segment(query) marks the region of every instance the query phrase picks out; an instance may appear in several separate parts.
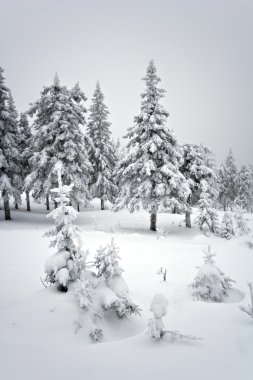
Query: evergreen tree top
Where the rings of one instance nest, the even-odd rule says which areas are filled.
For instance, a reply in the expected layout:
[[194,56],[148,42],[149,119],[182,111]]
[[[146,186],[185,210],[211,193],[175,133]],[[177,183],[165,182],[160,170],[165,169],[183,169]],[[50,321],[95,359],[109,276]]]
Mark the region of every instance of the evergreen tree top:
[[207,263],[214,264],[215,262],[213,258],[214,256],[215,258],[216,254],[211,252],[211,247],[212,246],[208,245],[208,250],[206,251],[203,250],[204,254],[203,259],[204,257],[204,262]]

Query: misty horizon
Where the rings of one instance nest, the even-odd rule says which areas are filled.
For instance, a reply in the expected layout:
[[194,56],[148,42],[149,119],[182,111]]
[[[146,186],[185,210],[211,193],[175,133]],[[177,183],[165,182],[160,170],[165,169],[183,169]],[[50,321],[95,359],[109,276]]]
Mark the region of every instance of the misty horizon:
[[25,0],[21,2],[13,0],[0,0],[2,19],[0,27],[1,65],[5,71],[6,84],[11,90],[19,112],[27,111],[29,104],[37,100],[44,86],[51,85],[56,71],[62,84],[72,88],[78,81],[87,98],[86,108],[89,108],[96,83],[100,82],[110,114],[111,129],[115,140],[124,136],[133,123],[134,116],[138,115],[141,101],[140,95],[144,88],[143,78],[149,61],[153,58],[161,81],[160,86],[166,90],[166,95],[162,102],[170,114],[168,125],[175,133],[180,144],[189,143],[202,143],[213,150],[218,163],[224,160],[231,148],[239,164],[252,164],[253,113],[252,109],[253,81],[252,65],[253,61],[253,49],[251,41],[253,30],[252,16],[253,6],[249,1],[199,1],[143,1],[131,2],[101,1],[44,1],[43,4],[37,1]]

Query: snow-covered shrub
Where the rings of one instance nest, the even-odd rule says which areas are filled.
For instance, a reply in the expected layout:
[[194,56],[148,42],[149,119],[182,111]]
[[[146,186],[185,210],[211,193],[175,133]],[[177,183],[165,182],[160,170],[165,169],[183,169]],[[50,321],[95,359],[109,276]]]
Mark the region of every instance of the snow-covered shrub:
[[97,251],[97,253],[95,259],[95,267],[97,268],[98,272],[98,277],[104,277],[106,281],[107,281],[115,276],[121,276],[123,269],[119,266],[119,262],[120,258],[118,254],[119,250],[119,248],[115,245],[114,240],[115,239],[111,239],[111,244],[106,246],[107,247],[100,247]]
[[161,294],[156,294],[153,298],[151,303],[150,310],[153,314],[153,318],[149,320],[148,327],[148,333],[151,337],[157,341],[163,339],[167,341],[173,342],[178,339],[183,340],[181,339],[195,340],[199,340],[203,339],[192,335],[186,335],[182,334],[178,331],[172,330],[164,330],[164,323],[162,318],[167,315],[167,311],[169,303],[167,299]]
[[167,315],[167,311],[169,303],[167,299],[161,294],[156,294],[153,298],[150,306],[150,310],[153,314],[153,318],[149,320],[148,327],[148,334],[153,338],[157,340],[159,340],[163,338],[164,328],[164,323],[162,319],[163,317]]
[[158,229],[157,227],[157,240],[162,239],[168,237],[169,233],[169,231],[168,231],[164,228],[163,227],[159,227]]
[[198,204],[199,208],[199,213],[194,222],[195,224],[199,226],[200,230],[204,232],[207,236],[209,232],[211,232],[217,234],[219,229],[219,220],[217,212],[214,208],[214,206],[211,194],[210,194],[208,186],[206,181],[202,179],[201,186],[201,191],[199,200]]
[[140,310],[139,306],[134,303],[128,297],[126,298],[119,298],[110,305],[107,309],[108,310],[110,309],[115,311],[115,312],[119,319],[127,318],[132,314],[140,315]]
[[236,223],[236,228],[239,234],[239,235],[243,235],[249,233],[250,231],[249,226],[248,228],[247,222],[244,216],[244,214],[241,209],[238,209],[238,210],[235,214],[234,218]]
[[[98,325],[102,318],[98,311],[98,307],[94,301],[96,297],[94,286],[94,283],[91,278],[89,272],[82,271],[81,276],[81,280],[78,279],[74,285],[73,293],[81,309],[84,314],[82,315],[88,315],[89,319],[89,323],[90,329],[89,335],[92,341],[96,342],[100,342],[103,338],[103,334],[102,330]],[[77,332],[83,326],[83,322],[79,321],[78,326]]]
[[235,234],[234,225],[232,217],[228,212],[225,212],[223,217],[220,232],[220,236],[223,238],[227,239],[231,239]]
[[102,329],[98,328],[94,328],[93,331],[92,329],[89,335],[92,341],[96,343],[101,342],[103,337],[103,333]]
[[246,242],[247,245],[249,249],[253,249],[253,241],[250,241],[250,240]]
[[215,264],[214,258],[215,254],[211,252],[211,248],[209,245],[207,253],[204,250],[204,263],[198,270],[197,276],[195,277],[194,281],[190,286],[195,290],[192,294],[194,299],[208,301],[222,302],[227,295],[228,297],[228,291],[232,286],[232,282],[236,282],[223,273]]
[[253,318],[253,287],[252,283],[248,283],[251,304],[250,304],[246,306],[240,306],[240,309],[244,312],[248,314],[249,316]]
[[[98,272],[97,276],[101,281],[100,286],[97,291],[104,292],[102,304],[104,310],[113,310],[119,318],[124,318],[130,316],[130,314],[140,314],[140,309],[130,298],[128,294],[128,288],[122,276],[123,270],[119,264],[120,256],[118,255],[119,249],[115,244],[113,238],[110,245],[105,247],[101,247],[97,250],[97,254],[95,258],[95,266]],[[111,292],[107,291],[102,288],[107,287],[111,290]]]
[[61,163],[55,166],[58,173],[58,188],[52,189],[51,191],[56,194],[55,199],[59,206],[47,216],[54,220],[55,226],[44,235],[53,238],[50,243],[50,247],[56,247],[57,250],[55,254],[48,258],[45,263],[46,281],[50,283],[57,283],[60,289],[66,291],[70,281],[76,281],[80,276],[80,271],[84,269],[85,265],[86,254],[82,249],[81,233],[79,228],[75,225],[73,223],[79,213],[71,206],[69,206],[69,194],[72,188],[72,185],[68,186],[62,184],[61,175]]

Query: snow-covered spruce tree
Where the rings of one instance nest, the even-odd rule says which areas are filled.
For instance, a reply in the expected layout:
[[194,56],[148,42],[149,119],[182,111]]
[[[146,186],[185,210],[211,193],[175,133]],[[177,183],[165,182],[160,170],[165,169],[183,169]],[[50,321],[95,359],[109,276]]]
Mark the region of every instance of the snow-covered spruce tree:
[[212,197],[212,199],[216,199],[218,195],[217,178],[214,159],[213,160],[213,155],[210,149],[202,145],[190,144],[186,144],[182,146],[183,152],[183,163],[180,168],[180,170],[187,180],[189,186],[191,190],[190,194],[187,201],[188,206],[185,213],[185,219],[186,227],[191,228],[191,206],[195,205],[199,201],[201,192],[201,181],[205,179],[205,182],[208,187],[208,191]]
[[221,165],[219,172],[220,191],[219,196],[219,200],[225,211],[229,208],[232,208],[238,193],[238,173],[236,163],[231,148],[224,164]]
[[243,209],[248,212],[250,212],[252,203],[253,203],[253,177],[252,179],[250,168],[244,165],[243,165],[240,170],[238,174],[238,191],[237,196],[235,200],[235,203],[241,207]]
[[249,290],[250,296],[250,304],[247,306],[240,306],[240,309],[244,312],[248,314],[252,319],[253,317],[253,287],[252,283],[248,283]]
[[[32,147],[31,143],[32,139],[32,134],[31,129],[29,126],[28,119],[26,113],[22,113],[20,114],[19,125],[19,129],[18,131],[19,135],[18,137],[20,154],[21,158],[21,165],[23,181],[24,181],[26,177],[30,174],[30,170],[29,159],[31,158],[32,152]],[[30,204],[30,199],[29,190],[30,189],[26,188],[26,197],[27,211],[31,211]]]
[[4,83],[3,70],[0,66],[0,153],[0,192],[4,202],[5,220],[10,220],[11,216],[9,202],[10,197],[13,196],[16,204],[20,202],[20,190],[22,183],[20,173],[20,166],[19,157],[17,125],[16,117],[13,111],[12,105],[14,105],[12,97],[10,99],[10,92]]
[[35,132],[31,143],[33,149],[32,156],[28,163],[31,165],[31,173],[26,180],[26,191],[33,185],[33,196],[36,200],[47,199],[47,207],[49,210],[49,196],[51,188],[57,187],[57,176],[54,170],[55,164],[60,160],[63,165],[62,180],[67,185],[74,184],[70,196],[71,202],[75,203],[84,202],[90,198],[88,189],[91,167],[86,152],[84,132],[80,129],[85,123],[85,119],[84,114],[86,111],[81,102],[87,100],[77,84],[71,91],[61,84],[56,74],[53,84],[42,91],[40,99],[32,105],[29,111],[30,115],[35,117],[33,124]]
[[[18,114],[14,100],[10,89],[9,91],[7,103],[10,116],[15,123],[15,129],[17,134],[19,133],[18,118]],[[15,184],[20,194],[22,190],[23,180],[21,173],[17,173],[16,179],[16,183]],[[22,164],[20,156],[21,152],[19,149],[19,155],[17,158],[17,163],[19,166],[20,170],[22,170]],[[19,200],[15,199],[14,198],[15,209],[19,209],[19,204],[21,201],[21,197]],[[19,148],[18,138],[19,137],[15,136],[18,147]]]
[[208,183],[204,180],[202,180],[200,186],[200,192],[198,204],[199,210],[199,212],[194,222],[195,224],[199,226],[200,230],[207,234],[210,232],[217,234],[218,234],[219,230],[219,220],[217,212],[214,207],[214,202],[212,197],[210,193],[209,192],[209,187]]
[[63,164],[59,162],[55,166],[58,176],[58,188],[52,189],[51,190],[55,195],[55,200],[60,205],[47,216],[54,220],[55,226],[44,235],[53,238],[50,244],[50,247],[56,247],[57,252],[45,261],[46,282],[55,283],[58,285],[59,290],[67,291],[69,282],[77,280],[80,276],[81,271],[85,268],[86,253],[82,249],[81,231],[76,225],[72,224],[77,217],[78,212],[71,206],[69,206],[70,194],[73,188],[73,185],[62,185],[62,178]]
[[149,211],[151,215],[150,229],[156,232],[157,214],[160,205],[167,208],[182,208],[185,204],[190,192],[189,186],[179,168],[182,162],[182,157],[181,150],[174,135],[169,129],[166,124],[169,114],[160,103],[161,100],[164,96],[165,91],[158,87],[160,80],[156,73],[156,69],[153,60],[148,65],[146,75],[143,79],[145,82],[145,90],[142,95],[141,110],[140,114],[134,118],[134,126],[128,130],[127,138],[129,139],[127,147],[129,150],[127,156],[120,162],[116,179],[120,189],[120,193],[117,200],[116,209],[122,208],[125,206],[132,212],[141,208],[141,207]]
[[232,215],[227,212],[225,212],[222,220],[220,232],[220,236],[223,238],[227,239],[231,239],[235,234],[235,232],[233,220]]
[[97,270],[97,276],[101,281],[101,288],[103,289],[104,285],[110,289],[111,293],[102,304],[103,310],[113,310],[119,318],[125,318],[133,314],[140,314],[140,310],[138,306],[134,303],[128,295],[129,291],[126,283],[122,276],[123,270],[120,266],[119,263],[120,258],[118,254],[119,248],[115,244],[112,238],[111,244],[104,247],[100,247],[97,251],[95,259],[95,266]]
[[98,82],[92,99],[92,103],[90,110],[89,121],[87,127],[87,133],[93,144],[88,147],[88,151],[89,159],[93,167],[93,171],[91,183],[91,192],[93,196],[101,199],[101,210],[104,210],[106,199],[114,203],[117,188],[114,182],[113,174],[116,163],[116,156],[115,147],[111,138],[110,124],[108,121],[109,112],[107,107],[104,102],[104,97],[99,84]]
[[194,290],[192,294],[194,299],[208,301],[222,302],[225,299],[223,298],[228,296],[228,291],[232,286],[233,280],[227,276],[216,266],[213,258],[215,254],[211,252],[211,248],[212,247],[208,246],[208,252],[203,251],[205,255],[204,256],[204,264],[198,268],[198,272],[191,286]]

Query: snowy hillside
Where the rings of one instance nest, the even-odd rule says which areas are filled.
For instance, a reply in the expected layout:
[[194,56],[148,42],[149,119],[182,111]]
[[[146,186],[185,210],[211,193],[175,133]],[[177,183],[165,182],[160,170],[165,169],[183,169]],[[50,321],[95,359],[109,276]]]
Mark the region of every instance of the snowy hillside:
[[[0,312],[0,379],[5,380],[84,379],[167,379],[180,380],[184,379],[249,380],[253,378],[253,320],[240,310],[239,305],[249,304],[249,295],[246,281],[253,281],[253,251],[246,242],[252,240],[252,233],[227,240],[212,236],[207,237],[194,228],[187,230],[179,225],[185,216],[166,213],[159,214],[158,228],[163,228],[163,235],[148,230],[149,220],[147,211],[131,214],[126,210],[115,213],[109,210],[101,211],[94,208],[82,210],[78,218],[78,224],[81,229],[85,248],[90,250],[90,261],[99,247],[110,243],[112,236],[120,249],[121,265],[124,270],[123,274],[130,291],[130,295],[142,310],[141,315],[132,316],[127,320],[120,320],[108,313],[103,322],[104,337],[102,343],[92,344],[88,336],[85,323],[79,330],[80,310],[71,291],[64,293],[57,292],[54,287],[45,288],[39,278],[44,278],[44,262],[52,253],[48,239],[42,236],[52,223],[47,217],[43,206],[35,205],[29,214],[23,208],[12,212],[13,221],[8,222],[0,221]],[[224,303],[193,301],[191,284],[197,273],[196,267],[203,264],[203,252],[209,244],[216,253],[216,265],[236,281]],[[147,334],[147,324],[152,315],[148,308],[155,293],[161,293],[169,300],[168,315],[163,319],[167,329],[202,337],[200,341],[155,342]],[[157,272],[162,266],[168,271],[165,283]],[[253,231],[253,214],[247,214],[249,225]]]

